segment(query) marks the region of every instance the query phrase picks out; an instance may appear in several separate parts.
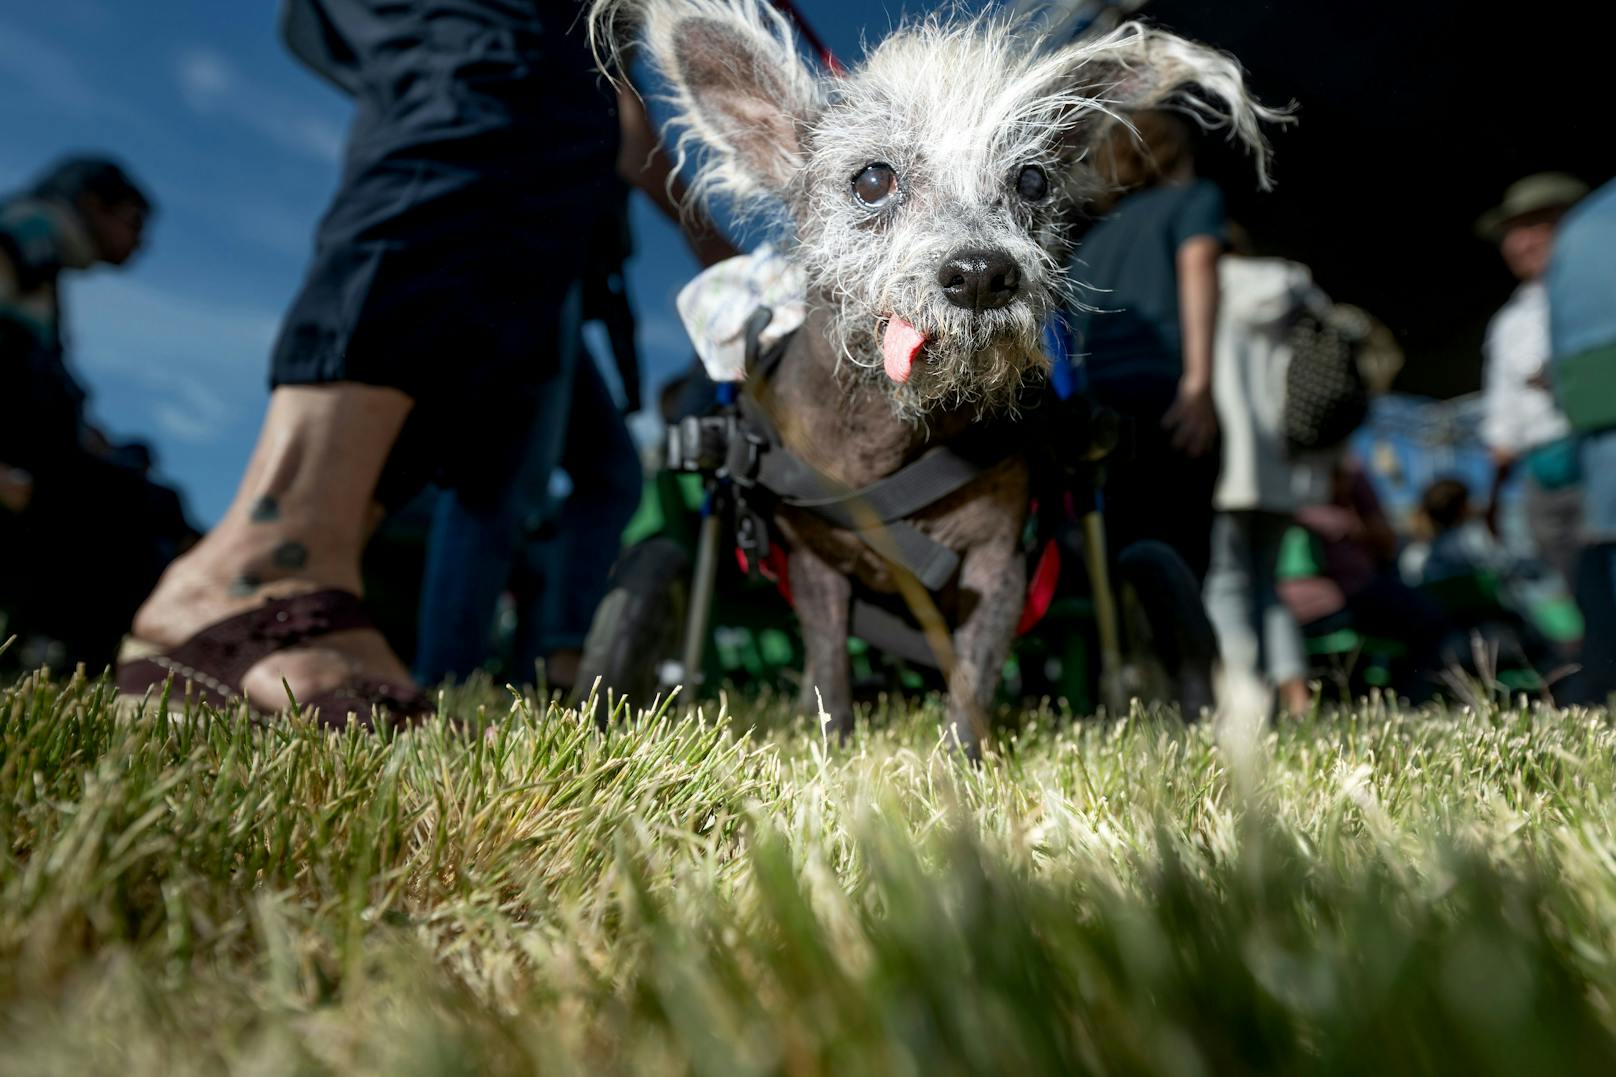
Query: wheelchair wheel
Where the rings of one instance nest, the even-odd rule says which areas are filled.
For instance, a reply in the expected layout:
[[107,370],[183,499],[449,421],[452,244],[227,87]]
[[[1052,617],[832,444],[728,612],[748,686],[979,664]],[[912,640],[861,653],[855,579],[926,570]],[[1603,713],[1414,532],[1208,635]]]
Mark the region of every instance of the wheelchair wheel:
[[631,706],[646,707],[663,688],[662,671],[668,662],[678,663],[689,592],[690,556],[681,545],[665,537],[651,537],[629,548],[613,568],[607,593],[595,614],[584,643],[575,690],[575,701],[584,702],[599,679],[594,718],[603,729],[609,716],[605,703],[609,689],[614,699],[629,699]]
[[1216,636],[1202,601],[1201,589],[1191,571],[1171,548],[1157,541],[1139,541],[1125,548],[1117,557],[1114,570],[1124,642],[1124,680],[1131,696],[1177,701],[1185,721],[1195,721],[1204,710],[1215,706],[1213,675],[1219,657]]

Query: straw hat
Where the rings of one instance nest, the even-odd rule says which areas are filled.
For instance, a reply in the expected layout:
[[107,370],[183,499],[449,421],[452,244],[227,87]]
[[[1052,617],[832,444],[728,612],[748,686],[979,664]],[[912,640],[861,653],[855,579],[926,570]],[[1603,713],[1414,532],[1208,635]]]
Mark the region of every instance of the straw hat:
[[1502,238],[1506,225],[1514,219],[1546,210],[1569,208],[1588,193],[1589,187],[1580,180],[1566,173],[1544,172],[1522,178],[1508,187],[1500,204],[1487,211],[1476,222],[1476,232],[1482,238],[1495,242]]

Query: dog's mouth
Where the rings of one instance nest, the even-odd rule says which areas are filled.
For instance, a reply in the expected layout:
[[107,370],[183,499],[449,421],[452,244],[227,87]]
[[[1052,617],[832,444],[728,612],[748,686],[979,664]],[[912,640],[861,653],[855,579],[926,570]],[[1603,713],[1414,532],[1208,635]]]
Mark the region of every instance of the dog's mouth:
[[902,384],[907,383],[912,373],[915,360],[919,357],[927,342],[928,335],[900,316],[893,314],[888,316],[882,335],[883,370],[894,383]]

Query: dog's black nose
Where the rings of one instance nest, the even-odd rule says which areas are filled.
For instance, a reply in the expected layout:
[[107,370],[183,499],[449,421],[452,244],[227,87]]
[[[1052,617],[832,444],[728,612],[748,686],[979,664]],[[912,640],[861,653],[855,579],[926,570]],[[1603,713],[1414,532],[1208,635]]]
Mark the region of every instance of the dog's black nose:
[[976,311],[1003,307],[1013,299],[1019,288],[1019,267],[1005,252],[985,249],[965,249],[954,252],[945,259],[938,271],[937,278],[946,297],[957,306]]

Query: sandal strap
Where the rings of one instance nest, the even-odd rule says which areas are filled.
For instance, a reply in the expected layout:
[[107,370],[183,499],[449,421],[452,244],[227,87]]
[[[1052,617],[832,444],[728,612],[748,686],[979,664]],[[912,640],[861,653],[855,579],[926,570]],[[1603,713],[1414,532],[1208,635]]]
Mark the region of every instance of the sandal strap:
[[251,668],[270,655],[335,632],[374,627],[357,594],[339,589],[329,589],[267,600],[259,606],[206,627],[183,644],[164,654],[149,656],[120,669],[120,688],[127,672],[131,688],[135,680],[160,681],[168,676],[190,680],[209,702],[217,704],[243,698],[241,680]]
[[431,715],[435,708],[430,695],[418,689],[358,674],[340,687],[306,701],[299,700],[300,710],[317,712],[320,725],[338,728],[344,727],[351,712],[365,728],[374,728],[377,709],[385,709],[393,724],[413,724]]

